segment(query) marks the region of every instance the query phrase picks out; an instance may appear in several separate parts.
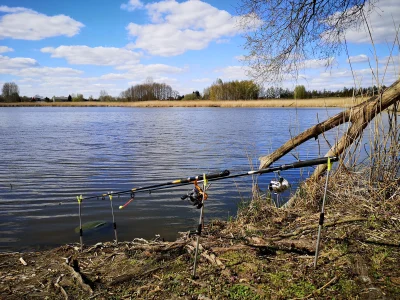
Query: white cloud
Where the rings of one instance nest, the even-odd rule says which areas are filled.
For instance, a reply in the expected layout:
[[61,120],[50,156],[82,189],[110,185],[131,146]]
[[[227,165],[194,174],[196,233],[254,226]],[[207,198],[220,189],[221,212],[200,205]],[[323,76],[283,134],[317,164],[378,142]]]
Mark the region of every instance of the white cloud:
[[50,53],[52,58],[64,58],[71,64],[79,64],[94,65],[111,66],[129,64],[135,64],[139,62],[140,54],[126,49],[117,48],[113,47],[99,47],[77,46],[60,46],[56,48],[50,47],[42,48],[40,52],[46,53]]
[[81,74],[84,72],[83,71],[70,68],[56,67],[41,67],[37,68],[26,68],[14,73],[14,74],[19,76],[22,77],[31,77],[50,76],[54,77],[63,76],[68,76]]
[[0,18],[0,39],[9,38],[27,40],[40,40],[46,38],[64,35],[70,37],[71,37],[79,33],[80,29],[85,25],[67,16],[63,15],[49,16],[30,10],[22,8],[11,8],[2,6],[3,12],[7,12],[9,13]]
[[3,74],[7,74],[7,72],[11,72],[13,70],[32,67],[37,66],[39,65],[37,61],[35,59],[29,58],[21,58],[23,57],[12,58],[5,56],[0,55],[0,70]]
[[6,46],[0,46],[0,53],[11,52],[15,50],[11,48]]
[[318,78],[340,78],[351,77],[353,76],[351,70],[347,69],[336,69],[338,70],[334,70],[323,72],[320,73],[319,76],[315,76]]
[[133,10],[139,9],[143,7],[143,3],[139,0],[129,0],[128,3],[121,4],[120,8],[124,10],[131,11],[135,11]]
[[41,81],[41,79],[35,78],[22,78],[24,79],[19,79],[18,82],[23,83],[40,83]]
[[179,73],[184,71],[184,69],[182,68],[172,66],[163,64],[154,64],[144,65],[141,64],[137,65],[124,65],[116,67],[117,70],[126,70],[133,73],[138,72],[147,72],[152,74],[171,73]]
[[[332,70],[329,72],[323,72],[315,74],[311,77],[301,83],[306,86],[306,89],[312,89],[321,90],[325,89],[330,90],[334,90],[341,89],[344,87],[348,87],[348,88],[356,86],[357,88],[362,87],[368,87],[372,85],[376,85],[376,82],[372,73],[372,70],[368,68],[358,69],[354,69],[352,74],[350,69],[339,68],[341,69]],[[388,69],[383,79],[382,73],[379,79],[381,84],[389,85],[393,83],[398,77],[398,73],[393,70]]]
[[164,83],[169,85],[176,84],[178,81],[178,79],[169,77],[156,77],[155,79],[154,77],[154,82],[160,83]]
[[101,80],[98,78],[87,78],[79,77],[77,76],[83,74],[83,71],[70,68],[56,67],[41,67],[35,59],[22,57],[12,58],[0,55],[0,74],[10,75],[19,77],[20,78],[15,80],[19,86],[21,91],[21,95],[31,96],[32,95],[38,94],[50,97],[54,95],[67,95],[74,92],[85,92],[94,94],[98,94],[98,88],[91,85],[95,82]]
[[129,87],[130,86],[133,86],[143,83],[143,81],[137,80],[138,81],[134,81],[128,82]]
[[230,42],[230,39],[219,39],[215,41],[217,42],[215,43],[220,44],[226,44]]
[[[369,86],[375,81],[374,72],[376,76],[376,70],[369,68],[353,69],[353,73],[350,69],[341,69],[333,70],[329,72],[322,72],[316,77],[320,78],[341,79],[353,78],[354,75],[356,82],[362,82],[363,86]],[[384,73],[383,75],[384,69],[380,69],[380,76],[379,80],[382,80]],[[389,75],[395,71],[388,69],[385,76]]]
[[[388,42],[391,43],[395,40],[396,36],[396,29],[400,22],[400,6],[398,0],[382,0],[375,4],[375,9],[367,18],[369,26],[371,30],[372,36],[375,44],[380,43],[384,43]],[[353,29],[345,31],[347,42],[354,43],[371,43],[371,41],[365,26],[364,26],[360,28],[360,30]]]
[[206,82],[210,82],[212,80],[209,78],[200,78],[198,79],[192,79],[193,82],[198,82],[202,83]]
[[359,54],[361,55],[352,56],[351,55],[347,61],[348,62],[354,63],[358,63],[367,62],[369,60],[367,55],[363,54]]
[[105,74],[100,77],[101,79],[106,80],[123,80],[130,79],[130,77],[129,75],[124,73],[125,74],[119,73],[108,73],[110,74]]
[[335,61],[336,60],[332,57],[331,57],[327,59],[314,59],[306,60],[300,63],[301,67],[307,69],[308,69],[326,68],[332,65]]
[[398,55],[391,55],[393,56],[388,56],[380,58],[379,58],[378,62],[381,66],[379,67],[386,67],[384,66],[394,67],[398,69],[400,72],[400,56]]
[[251,79],[247,76],[248,68],[249,67],[237,66],[229,66],[224,68],[215,70],[215,72],[220,73],[222,73],[220,77],[224,80],[246,80]]
[[172,74],[181,73],[185,71],[185,69],[167,65],[161,64],[153,64],[147,65],[137,64],[139,65],[123,66],[116,67],[116,69],[121,70],[128,71],[125,73],[112,73],[106,74],[101,76],[101,79],[106,80],[141,80],[148,77],[159,77],[164,74]]
[[1,7],[0,5],[0,12],[8,13],[12,13],[27,12],[27,11],[32,12],[32,10],[27,8],[21,7],[10,7],[2,5]]
[[227,12],[216,8],[207,3],[200,1],[187,1],[180,3],[175,0],[167,0],[149,4],[145,6],[153,24],[141,25],[132,22],[126,28],[130,35],[136,38],[135,42],[127,46],[132,49],[138,48],[147,50],[150,54],[164,56],[172,56],[181,54],[189,50],[198,50],[206,48],[211,41],[223,40],[223,38],[234,36],[239,33],[237,25],[238,17],[232,16]]
[[53,95],[58,96],[67,96],[73,93],[82,93],[85,97],[89,97],[89,95],[94,95],[96,98],[100,90],[106,88],[109,93],[118,94],[119,90],[114,93],[113,84],[97,84],[99,79],[91,77],[88,78],[75,76],[70,76],[66,75],[61,77],[45,76],[40,77],[40,82],[32,82],[32,84],[25,84],[26,80],[24,79],[17,81],[18,85],[20,81],[24,84],[19,85],[21,91],[21,95],[34,95],[38,94],[43,96],[52,97]]
[[242,61],[246,60],[246,56],[242,55],[239,55],[234,57],[237,61]]
[[62,68],[58,67],[54,68],[50,67],[40,67],[38,63],[35,59],[22,57],[12,58],[5,56],[0,55],[0,74],[15,75],[15,76],[24,77],[52,76],[56,77],[57,76],[77,75],[83,73],[82,71],[70,68]]

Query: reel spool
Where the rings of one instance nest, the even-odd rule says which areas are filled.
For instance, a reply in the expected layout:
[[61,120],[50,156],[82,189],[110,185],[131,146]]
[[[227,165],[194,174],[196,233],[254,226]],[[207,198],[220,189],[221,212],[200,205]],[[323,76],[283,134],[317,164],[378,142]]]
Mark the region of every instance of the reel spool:
[[[195,184],[194,189],[185,195],[184,194],[181,198],[181,200],[184,200],[188,198],[192,203],[194,207],[195,205],[197,209],[200,209],[203,205],[203,200],[204,200],[206,200],[208,196],[197,184],[197,182],[195,182]],[[203,199],[203,195],[204,195],[204,199]]]
[[279,177],[274,180],[271,180],[270,184],[269,185],[269,189],[270,191],[275,193],[278,194],[283,192],[290,188],[290,184],[287,180],[280,176],[279,171],[278,174]]

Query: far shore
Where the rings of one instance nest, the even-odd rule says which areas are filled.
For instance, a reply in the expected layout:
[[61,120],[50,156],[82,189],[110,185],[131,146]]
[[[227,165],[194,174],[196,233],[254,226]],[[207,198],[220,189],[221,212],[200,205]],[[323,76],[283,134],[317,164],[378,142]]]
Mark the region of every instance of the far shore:
[[257,100],[190,100],[191,101],[186,100],[148,101],[126,102],[115,101],[111,102],[92,101],[74,102],[26,102],[4,103],[0,103],[0,107],[74,107],[223,107],[227,108],[246,107],[343,107],[345,108],[353,106],[361,102],[366,99],[359,99],[355,100],[351,97],[345,98],[335,98],[297,99],[279,99]]

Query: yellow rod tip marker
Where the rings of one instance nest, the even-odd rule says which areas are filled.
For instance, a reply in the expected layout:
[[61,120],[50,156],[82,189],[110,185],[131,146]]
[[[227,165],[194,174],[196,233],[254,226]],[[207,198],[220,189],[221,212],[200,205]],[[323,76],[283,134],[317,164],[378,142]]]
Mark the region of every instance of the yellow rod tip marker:
[[119,209],[123,209],[123,206],[119,206]]

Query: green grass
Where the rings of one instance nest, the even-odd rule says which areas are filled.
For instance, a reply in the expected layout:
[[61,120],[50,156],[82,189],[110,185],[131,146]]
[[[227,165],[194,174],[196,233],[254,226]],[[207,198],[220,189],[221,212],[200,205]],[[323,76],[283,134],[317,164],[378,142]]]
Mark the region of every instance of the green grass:
[[261,296],[256,293],[249,287],[245,285],[240,284],[236,284],[229,288],[228,293],[228,295],[229,299],[236,300],[244,300],[242,299],[255,300],[262,299]]

